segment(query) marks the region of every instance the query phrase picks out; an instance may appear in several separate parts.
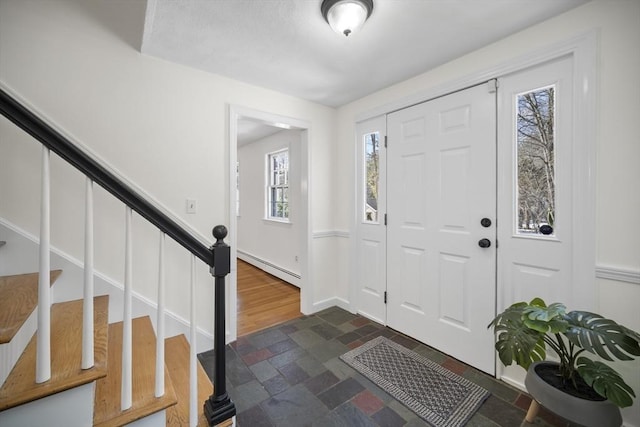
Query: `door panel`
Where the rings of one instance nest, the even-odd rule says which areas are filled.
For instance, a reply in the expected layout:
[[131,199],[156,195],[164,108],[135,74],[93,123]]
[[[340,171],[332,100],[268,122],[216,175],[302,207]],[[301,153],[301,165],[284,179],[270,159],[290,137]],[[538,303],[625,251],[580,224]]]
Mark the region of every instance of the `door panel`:
[[[384,223],[384,215],[386,211],[386,155],[384,147],[384,141],[386,133],[386,117],[380,116],[357,124],[357,205],[356,236],[357,270],[355,275],[356,287],[355,303],[357,312],[380,323],[384,324],[386,319],[386,311],[384,299],[386,288],[386,227]],[[371,135],[375,135],[376,146],[374,151]],[[376,187],[375,196],[371,194],[373,187]],[[376,165],[369,163],[375,160]]]
[[363,239],[359,242],[361,246],[359,252],[362,253],[364,260],[370,260],[361,267],[362,287],[361,291],[375,298],[380,298],[383,294],[386,288],[386,284],[380,279],[384,276],[384,241]]
[[402,265],[402,269],[399,286],[398,300],[402,307],[419,314],[423,316],[425,307],[422,304],[424,300],[423,295],[423,289],[421,285],[424,279],[425,273],[425,250],[403,246],[400,253]]
[[449,284],[445,287],[441,287],[442,293],[440,300],[440,306],[441,318],[445,321],[451,322],[455,326],[468,329],[468,314],[465,305],[464,295],[468,292],[469,258],[450,254],[440,254],[440,268],[441,274],[440,283],[444,283]]
[[[493,334],[485,328],[495,314],[495,211],[496,207],[495,94],[481,85],[390,114],[387,121],[389,139],[388,154],[388,173],[387,288],[388,294],[387,321],[388,325],[486,372],[493,373],[495,368]],[[492,244],[489,248],[480,248],[477,241],[483,238],[489,239]],[[491,219],[492,225],[484,228],[479,222],[485,217]]]

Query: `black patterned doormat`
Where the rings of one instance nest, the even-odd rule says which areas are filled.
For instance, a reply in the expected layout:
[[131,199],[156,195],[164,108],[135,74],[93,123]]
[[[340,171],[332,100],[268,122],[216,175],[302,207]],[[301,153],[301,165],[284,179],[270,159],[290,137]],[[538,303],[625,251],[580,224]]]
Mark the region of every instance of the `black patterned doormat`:
[[459,427],[465,424],[490,394],[487,390],[461,377],[426,358],[384,337],[378,337],[340,356],[342,360],[379,386],[426,421],[436,427]]

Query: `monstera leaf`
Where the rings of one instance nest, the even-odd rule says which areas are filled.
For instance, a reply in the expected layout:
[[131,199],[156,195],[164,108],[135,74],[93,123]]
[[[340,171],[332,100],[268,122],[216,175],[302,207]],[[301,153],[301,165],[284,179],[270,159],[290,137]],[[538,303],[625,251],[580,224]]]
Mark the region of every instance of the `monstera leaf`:
[[582,311],[572,311],[566,315],[569,326],[565,333],[566,337],[574,344],[582,348],[607,360],[612,361],[614,357],[620,360],[633,360],[634,358],[628,355],[640,356],[640,347],[637,340],[633,334],[638,335],[638,334],[618,324],[614,321],[593,313]]
[[518,365],[526,369],[534,362],[544,360],[546,355],[545,346],[543,339],[544,334],[531,329],[526,326],[523,320],[523,309],[527,307],[527,303],[516,303],[511,306],[493,320],[489,326],[494,327],[497,334],[497,340],[495,346],[501,361],[504,365],[509,366],[514,362]]
[[523,311],[523,320],[526,326],[543,333],[550,333],[554,334],[564,332],[568,326],[568,322],[564,319],[566,308],[563,304],[557,303],[553,303],[547,307],[542,299],[536,297]]
[[613,403],[620,407],[627,407],[632,405],[635,394],[629,385],[627,385],[618,373],[604,363],[597,361],[593,361],[585,357],[581,357],[577,359],[577,370],[583,380],[595,390],[600,395],[608,399]]
[[640,343],[640,334],[637,332],[627,328],[625,326],[621,325],[619,325],[626,334],[627,335],[633,339],[638,343]]

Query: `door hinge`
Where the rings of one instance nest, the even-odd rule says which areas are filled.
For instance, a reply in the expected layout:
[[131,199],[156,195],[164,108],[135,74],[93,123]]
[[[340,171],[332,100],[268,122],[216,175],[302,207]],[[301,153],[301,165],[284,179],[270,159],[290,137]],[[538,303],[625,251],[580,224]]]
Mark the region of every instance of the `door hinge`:
[[490,93],[494,93],[497,91],[498,87],[498,83],[497,79],[493,79],[488,81],[488,92]]
[[385,212],[384,217],[384,225],[387,226],[387,215]]
[[387,291],[384,291],[384,304],[387,304]]
[[384,147],[387,148],[388,141],[387,139],[387,135],[385,135],[384,140]]

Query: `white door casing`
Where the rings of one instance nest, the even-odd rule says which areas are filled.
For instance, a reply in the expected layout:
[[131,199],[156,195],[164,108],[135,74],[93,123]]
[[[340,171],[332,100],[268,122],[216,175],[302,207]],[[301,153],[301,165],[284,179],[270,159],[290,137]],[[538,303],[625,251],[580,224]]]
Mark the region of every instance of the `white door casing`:
[[[490,84],[483,84],[392,113],[388,117],[387,209],[388,213],[387,254],[388,290],[387,324],[460,360],[491,374],[495,372],[494,338],[487,326],[495,314],[496,222],[496,139],[495,131],[496,95]],[[488,239],[492,246],[484,248],[479,246],[480,239]],[[488,228],[480,224],[483,217],[492,221]]]
[[[362,315],[382,324],[386,324],[386,310],[384,297],[386,290],[386,228],[385,223],[386,201],[386,150],[384,144],[386,133],[386,116],[379,116],[357,124],[357,158],[356,174],[358,178],[356,186],[356,239],[357,269],[355,277],[356,283],[356,312]],[[378,133],[378,193],[375,207],[367,206],[366,185],[367,174],[366,167],[366,138],[373,133]],[[368,220],[366,218],[367,209],[371,210],[376,209],[376,215]]]
[[236,201],[237,178],[236,173],[238,140],[238,120],[243,119],[250,119],[277,127],[284,127],[302,130],[300,145],[300,211],[299,215],[300,229],[299,254],[300,270],[300,309],[302,313],[309,314],[313,311],[314,279],[312,260],[313,254],[311,219],[312,210],[310,193],[312,186],[310,168],[311,161],[310,138],[310,132],[311,124],[305,120],[285,116],[236,105],[229,105],[229,152],[228,181],[229,185],[228,196],[229,234],[227,239],[231,248],[231,270],[227,280],[227,301],[226,305],[227,321],[226,341],[231,342],[237,338],[237,265],[235,261],[237,257],[237,232]]

